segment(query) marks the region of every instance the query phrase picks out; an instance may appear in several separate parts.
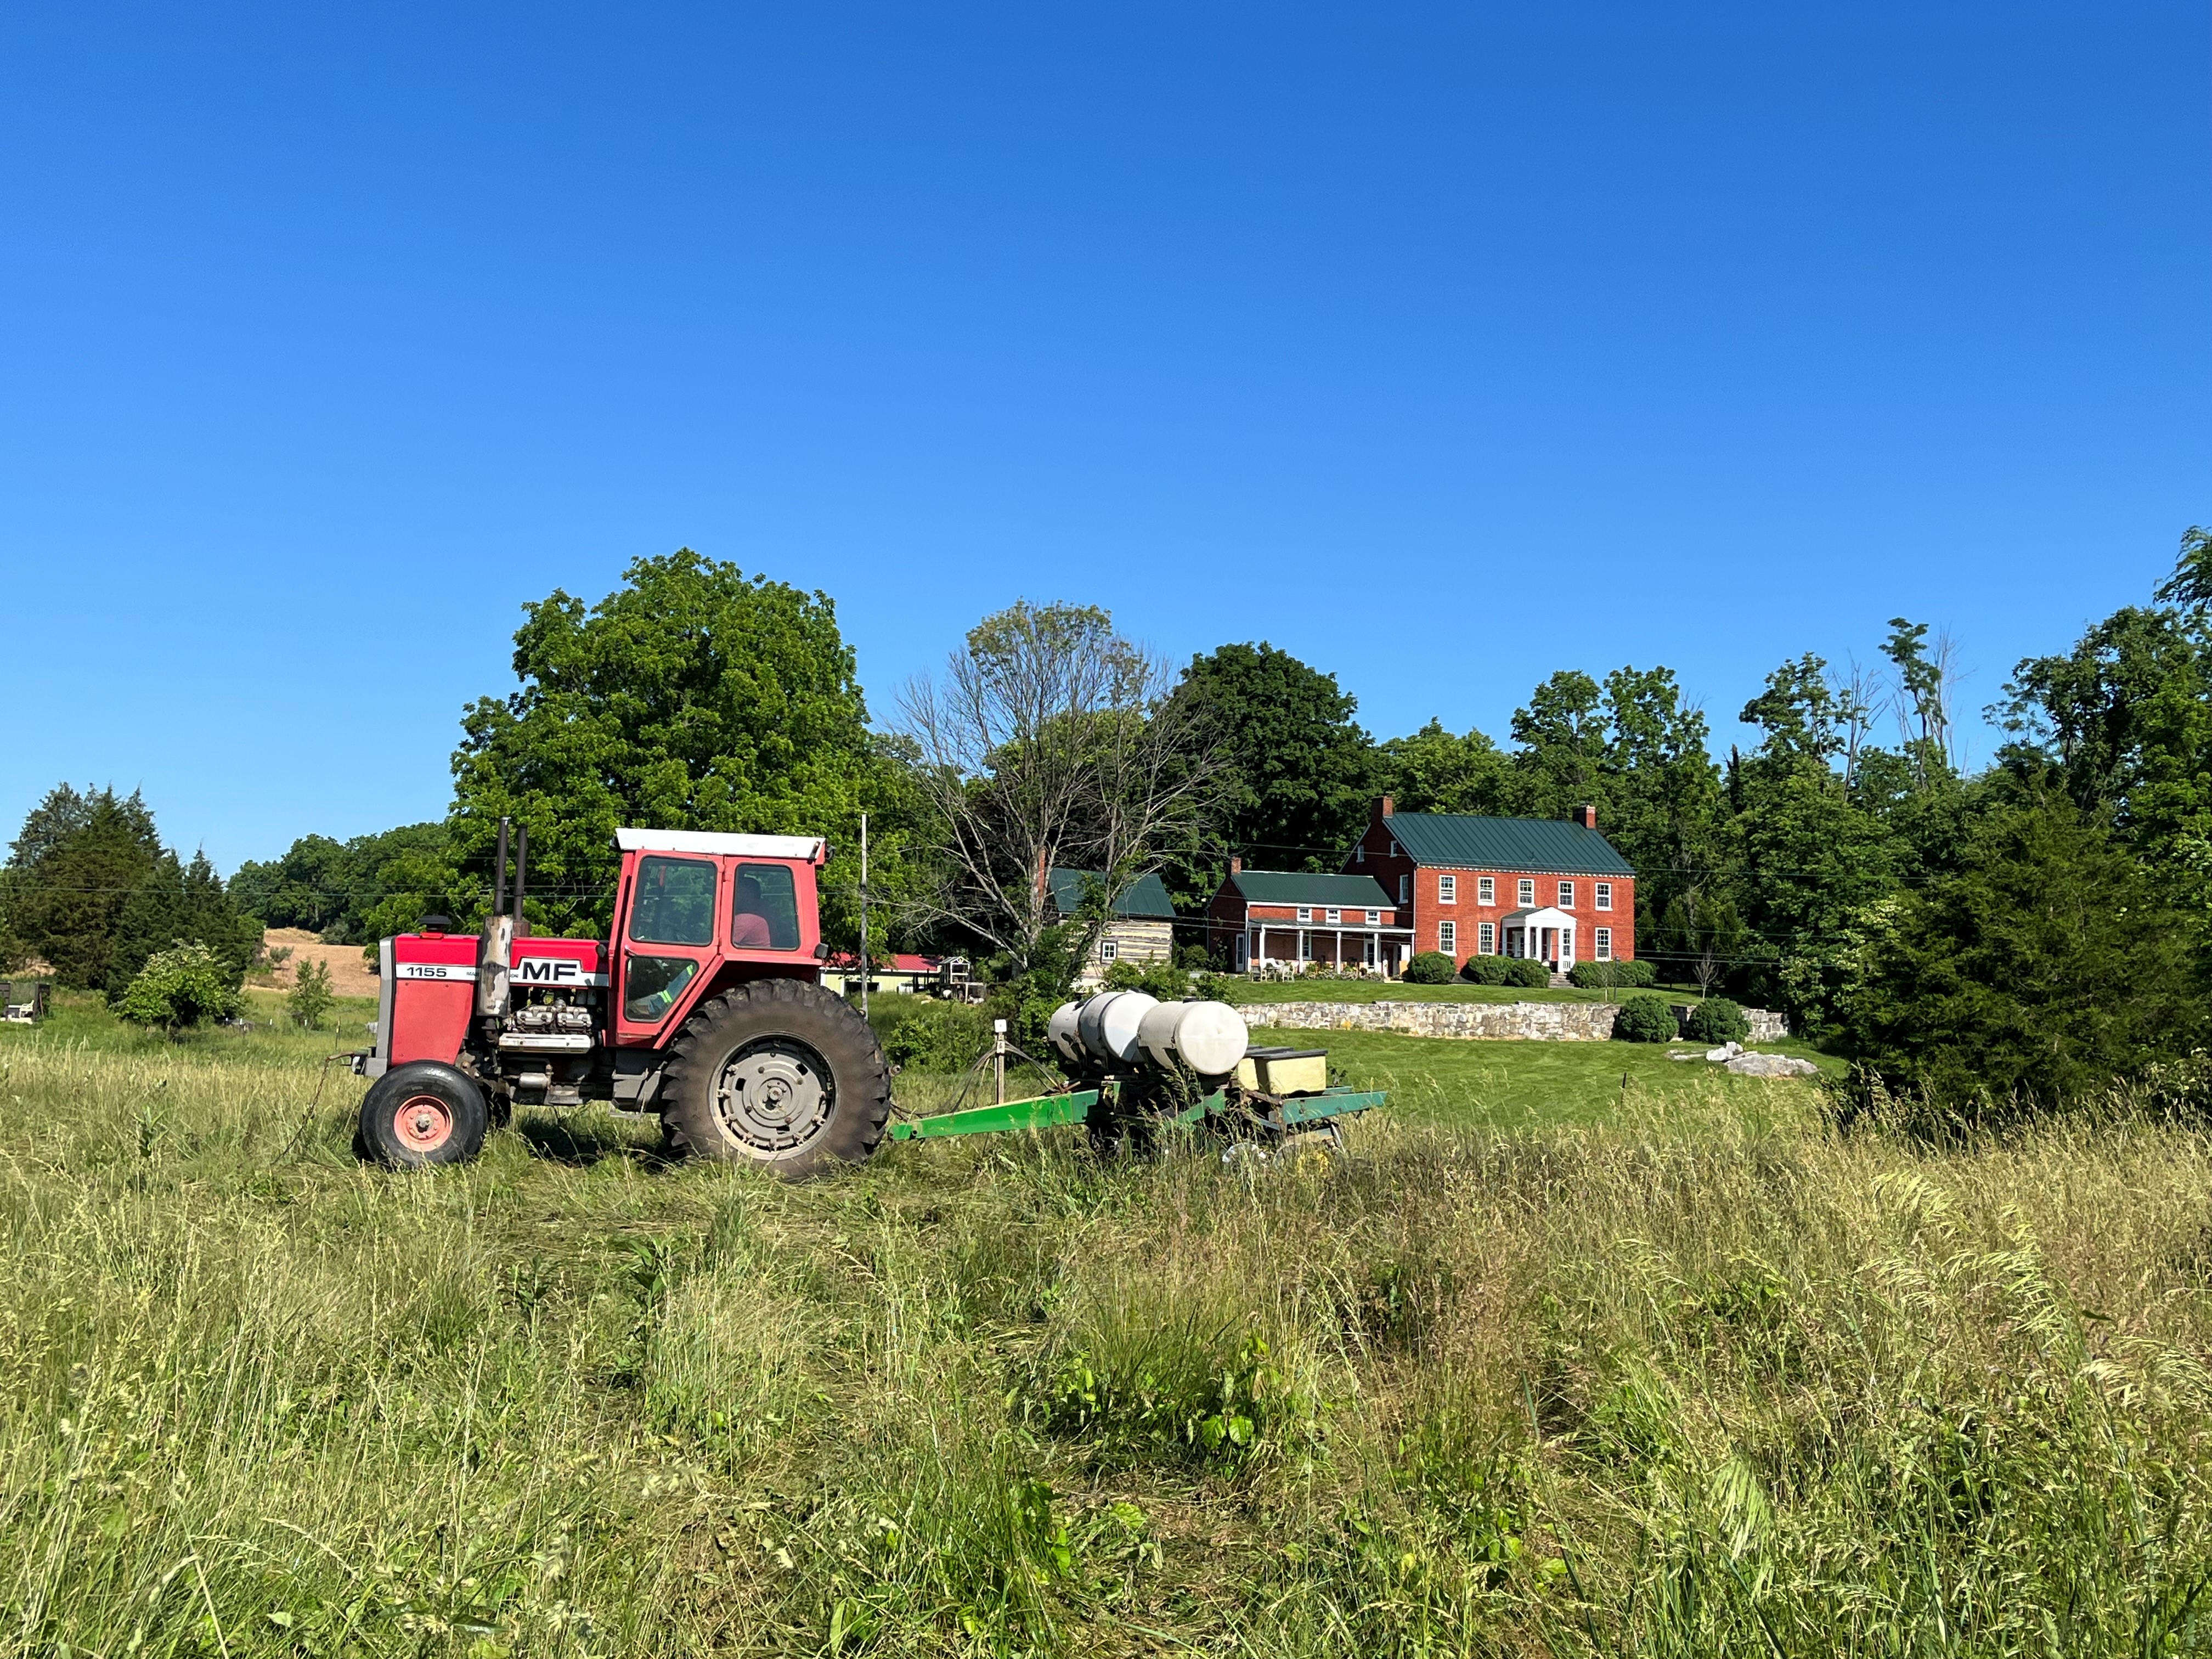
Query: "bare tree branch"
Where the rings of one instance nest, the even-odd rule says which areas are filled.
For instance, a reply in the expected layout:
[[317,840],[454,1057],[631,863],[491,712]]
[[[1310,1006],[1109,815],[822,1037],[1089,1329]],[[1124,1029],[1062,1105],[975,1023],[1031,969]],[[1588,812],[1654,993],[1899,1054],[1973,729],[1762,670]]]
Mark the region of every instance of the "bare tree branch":
[[1217,770],[1192,700],[1176,696],[1167,662],[1118,635],[1103,609],[1061,604],[1036,606],[1024,601],[983,619],[937,678],[916,677],[900,698],[906,730],[921,750],[921,787],[933,812],[940,879],[912,904],[918,918],[950,921],[988,940],[1025,968],[1036,958],[1040,938],[1059,921],[1046,878],[1052,867],[1098,872],[1101,889],[1085,908],[1085,949],[1129,886],[1161,866],[1164,842],[1200,828]]

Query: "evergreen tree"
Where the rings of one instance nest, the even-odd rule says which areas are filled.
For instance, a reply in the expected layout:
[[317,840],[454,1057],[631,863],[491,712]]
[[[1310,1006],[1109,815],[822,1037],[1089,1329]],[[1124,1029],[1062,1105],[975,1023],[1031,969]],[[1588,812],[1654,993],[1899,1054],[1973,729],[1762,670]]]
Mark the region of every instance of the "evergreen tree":
[[2208,1012],[2193,975],[2188,938],[2154,882],[2094,816],[2058,792],[2033,790],[2021,802],[1996,806],[1978,818],[1959,867],[1868,920],[1856,981],[1838,1001],[1844,1040],[1893,1089],[1917,1091],[1948,1109],[1985,1121],[2082,1099],[2202,1042]]
[[4,886],[6,929],[17,951],[45,959],[60,985],[75,989],[102,989],[128,982],[115,977],[117,928],[133,895],[155,868],[164,853],[150,813],[137,793],[119,799],[111,788],[77,790],[65,783],[56,787],[29,815],[11,848]]
[[116,927],[106,987],[111,1005],[118,1004],[141,969],[155,955],[185,943],[205,946],[234,991],[260,951],[261,928],[255,920],[238,915],[222,882],[203,852],[197,852],[189,864],[180,864],[174,854],[165,849],[125,906]]

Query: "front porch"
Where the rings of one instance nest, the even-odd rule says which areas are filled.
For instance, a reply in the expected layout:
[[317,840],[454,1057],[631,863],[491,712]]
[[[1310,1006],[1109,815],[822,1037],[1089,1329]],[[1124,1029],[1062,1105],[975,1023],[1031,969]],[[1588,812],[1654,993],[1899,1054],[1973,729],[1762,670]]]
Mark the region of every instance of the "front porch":
[[1267,926],[1255,925],[1238,937],[1237,946],[1237,971],[1259,973],[1271,969],[1297,973],[1316,966],[1342,971],[1373,973],[1389,979],[1397,977],[1412,954],[1412,930],[1382,927]]
[[1500,953],[1510,957],[1540,960],[1547,963],[1554,974],[1563,974],[1576,963],[1576,918],[1555,908],[1541,907],[1510,912],[1499,921]]

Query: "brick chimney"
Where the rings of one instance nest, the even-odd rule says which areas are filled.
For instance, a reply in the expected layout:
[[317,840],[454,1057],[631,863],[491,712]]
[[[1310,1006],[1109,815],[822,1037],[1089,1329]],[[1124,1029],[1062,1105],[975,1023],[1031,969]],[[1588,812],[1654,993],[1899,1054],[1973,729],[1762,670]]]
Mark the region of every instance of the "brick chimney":
[[1232,855],[1229,861],[1229,872],[1231,878],[1243,872],[1243,862],[1240,855]]
[[1595,830],[1597,827],[1597,815],[1594,805],[1584,804],[1573,811],[1570,815],[1573,822],[1588,830]]
[[1389,817],[1395,814],[1395,800],[1393,795],[1386,793],[1380,797],[1378,813],[1379,817]]

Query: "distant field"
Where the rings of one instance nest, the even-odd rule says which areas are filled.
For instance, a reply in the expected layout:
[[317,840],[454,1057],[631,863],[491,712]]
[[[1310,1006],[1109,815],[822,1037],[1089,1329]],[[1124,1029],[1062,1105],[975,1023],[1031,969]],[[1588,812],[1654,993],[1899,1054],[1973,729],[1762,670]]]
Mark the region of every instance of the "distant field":
[[[1814,1098],[1813,1080],[1741,1079],[1702,1060],[1671,1061],[1670,1046],[1612,1042],[1477,1041],[1337,1030],[1316,1031],[1255,1027],[1254,1042],[1328,1049],[1334,1081],[1392,1091],[1391,1115],[1412,1124],[1510,1128],[1542,1124],[1604,1122],[1626,1112],[1674,1106],[1695,1098],[1701,1108],[1721,1103],[1762,1112],[1784,1101],[1797,1110]],[[1835,1073],[1844,1063],[1798,1042],[1757,1045],[1763,1050],[1799,1055]],[[1674,1052],[1703,1052],[1697,1044],[1671,1044]]]

